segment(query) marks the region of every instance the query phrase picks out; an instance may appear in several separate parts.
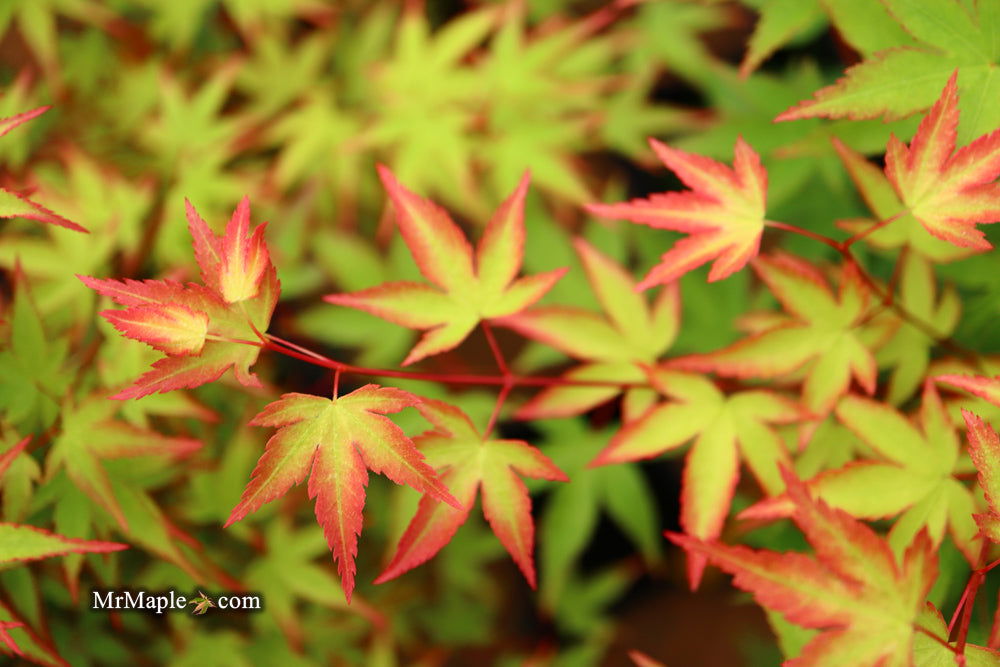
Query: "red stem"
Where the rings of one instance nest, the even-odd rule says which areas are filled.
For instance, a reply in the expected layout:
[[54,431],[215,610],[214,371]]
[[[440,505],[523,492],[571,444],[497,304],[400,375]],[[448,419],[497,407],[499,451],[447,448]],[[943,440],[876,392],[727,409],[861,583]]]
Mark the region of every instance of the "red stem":
[[883,305],[891,308],[903,319],[926,335],[937,344],[980,367],[980,362],[975,354],[954,342],[951,338],[941,335],[934,327],[897,304],[892,293],[885,293],[873,278],[856,259],[850,251],[851,245],[875,229],[887,225],[898,217],[899,213],[875,225],[864,233],[854,235],[843,242],[839,242],[811,231],[781,222],[766,221],[764,225],[812,239],[836,250],[846,262],[856,269],[860,278],[866,285],[880,300]]
[[563,386],[616,387],[624,388],[650,388],[649,382],[627,382],[588,380],[560,377],[530,376],[511,375],[506,377],[494,375],[430,373],[365,367],[349,364],[332,359],[270,334],[263,334],[264,342],[259,346],[308,363],[333,370],[362,375],[389,377],[457,385],[503,386],[508,383],[512,386],[535,386],[540,387]]

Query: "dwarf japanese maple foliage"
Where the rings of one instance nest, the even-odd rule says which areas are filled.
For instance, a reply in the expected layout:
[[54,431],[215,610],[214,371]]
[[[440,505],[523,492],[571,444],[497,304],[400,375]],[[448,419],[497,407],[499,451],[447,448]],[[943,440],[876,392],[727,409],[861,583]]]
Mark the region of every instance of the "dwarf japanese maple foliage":
[[[58,563],[58,605],[84,598],[82,580],[102,587],[190,585],[196,618],[221,614],[213,589],[260,591],[266,610],[244,623],[189,636],[190,616],[153,641],[157,658],[180,646],[180,665],[214,654],[292,664],[458,664],[472,660],[457,647],[487,642],[501,588],[553,624],[503,657],[519,664],[596,664],[607,650],[622,650],[638,665],[657,665],[662,643],[614,631],[614,605],[635,582],[745,591],[764,612],[779,646],[762,660],[798,667],[899,667],[1000,665],[1000,612],[995,607],[1000,549],[1000,359],[984,330],[996,330],[996,222],[1000,222],[1000,83],[1000,3],[989,0],[772,0],[750,3],[760,15],[740,67],[723,64],[690,37],[699,30],[738,24],[727,3],[609,3],[581,20],[534,24],[532,3],[483,3],[435,28],[418,3],[374,3],[351,36],[350,9],[305,2],[267,8],[226,0],[218,10],[234,35],[198,35],[183,24],[206,3],[181,2],[137,38],[112,10],[66,2],[67,17],[103,25],[130,53],[168,47],[171,57],[235,41],[246,50],[194,88],[170,69],[131,72],[118,90],[159,90],[158,105],[120,105],[122,136],[149,153],[114,170],[77,147],[53,147],[65,176],[2,180],[0,218],[21,218],[9,253],[11,296],[0,301],[0,653],[51,666],[98,621],[50,632],[40,599],[57,586],[42,577]],[[778,79],[761,64],[786,43],[828,28],[860,59],[830,86],[806,68]],[[57,2],[45,11],[14,6],[0,22],[16,21],[55,89],[81,74],[52,47]],[[653,52],[714,103],[712,116],[647,106],[662,72],[635,64]],[[589,149],[620,152],[649,167],[654,192],[636,191],[581,167]],[[602,511],[637,548],[633,558],[594,567]],[[0,137],[47,111],[39,107],[0,120]],[[68,103],[89,107],[105,79],[95,78]],[[119,647],[86,655],[87,665],[136,655]],[[656,499],[677,495],[677,515],[658,521]],[[297,88],[298,77],[323,76],[330,87]],[[130,184],[137,163],[158,174],[148,182]],[[78,48],[87,59],[112,47],[99,40]],[[693,644],[707,646],[721,631],[712,623]],[[816,187],[834,192],[812,207]],[[677,489],[660,486],[675,468]]]

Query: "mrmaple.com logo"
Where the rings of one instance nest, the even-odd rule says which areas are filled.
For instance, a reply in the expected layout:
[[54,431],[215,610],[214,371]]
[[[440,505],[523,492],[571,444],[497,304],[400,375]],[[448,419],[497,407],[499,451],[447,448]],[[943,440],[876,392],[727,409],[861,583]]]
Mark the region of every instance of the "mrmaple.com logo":
[[91,610],[111,610],[115,611],[128,610],[151,611],[157,614],[170,610],[182,610],[193,605],[192,614],[203,615],[211,608],[226,610],[257,611],[263,608],[260,594],[226,595],[217,595],[212,598],[199,590],[197,596],[189,598],[172,590],[163,592],[153,593],[141,590],[137,591],[125,590],[107,590],[103,591],[93,590],[92,595]]

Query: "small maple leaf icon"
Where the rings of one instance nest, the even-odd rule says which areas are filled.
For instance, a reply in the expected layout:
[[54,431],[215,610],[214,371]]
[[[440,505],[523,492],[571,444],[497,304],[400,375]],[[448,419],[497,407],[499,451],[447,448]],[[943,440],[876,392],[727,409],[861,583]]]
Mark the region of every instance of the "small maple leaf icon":
[[206,612],[208,608],[216,606],[212,600],[205,594],[199,590],[199,597],[194,598],[187,604],[196,604],[195,608],[191,613],[195,615],[202,615]]

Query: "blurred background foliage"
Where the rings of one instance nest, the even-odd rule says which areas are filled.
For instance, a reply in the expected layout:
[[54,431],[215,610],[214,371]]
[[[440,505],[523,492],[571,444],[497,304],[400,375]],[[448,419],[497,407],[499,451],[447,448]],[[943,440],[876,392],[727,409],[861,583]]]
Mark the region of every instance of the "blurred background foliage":
[[[91,230],[86,235],[22,220],[6,221],[0,236],[4,313],[0,390],[4,449],[29,433],[36,438],[1,479],[3,519],[48,527],[68,536],[122,540],[135,548],[114,558],[80,555],[0,571],[0,621],[17,616],[31,628],[11,632],[35,660],[55,664],[54,651],[76,665],[521,665],[629,665],[625,651],[637,647],[674,665],[774,665],[781,659],[765,615],[713,571],[697,596],[686,592],[681,554],[659,537],[677,524],[680,465],[676,455],[641,465],[586,469],[585,464],[607,443],[619,416],[611,404],[578,419],[524,424],[505,416],[500,433],[536,442],[573,480],[573,484],[533,483],[541,588],[530,591],[476,511],[438,558],[390,583],[370,585],[416,507],[417,494],[374,476],[369,489],[355,603],[346,607],[323,539],[302,489],[226,530],[222,530],[268,435],[244,425],[252,414],[281,391],[329,392],[329,376],[292,360],[263,358],[265,389],[249,392],[228,382],[101,408],[103,398],[135,378],[156,354],[117,336],[94,315],[99,301],[73,275],[197,279],[182,205],[186,196],[217,230],[242,195],[249,194],[255,221],[269,220],[268,241],[283,286],[272,331],[345,360],[380,367],[398,366],[414,334],[358,311],[323,304],[319,295],[417,277],[416,267],[388,219],[374,164],[388,164],[407,186],[445,205],[474,234],[526,168],[532,172],[525,265],[529,272],[571,266],[547,301],[598,308],[568,241],[578,233],[641,275],[671,243],[672,234],[587,217],[579,204],[677,188],[678,182],[652,159],[647,136],[729,162],[737,134],[759,150],[770,175],[769,217],[836,237],[836,220],[869,216],[830,144],[833,135],[865,154],[880,154],[891,131],[908,141],[918,121],[771,121],[873,51],[841,40],[819,2],[784,2],[791,16],[776,34],[757,14],[781,2],[426,0],[5,0],[0,3],[0,117],[50,103],[54,109],[0,141],[0,185],[23,192]],[[733,341],[737,316],[770,304],[747,271],[709,287],[698,270],[682,280],[683,325],[670,353],[708,351]],[[265,610],[254,614],[110,614],[83,612],[91,588],[118,587],[261,591]],[[954,337],[977,350],[995,350],[997,255],[977,256],[975,269],[941,270],[966,305]],[[114,458],[96,447],[109,420],[144,436],[196,436],[205,446],[190,458]],[[560,352],[501,333],[501,343],[523,371],[559,372],[570,363]],[[492,393],[395,382],[426,397],[445,397],[482,423],[493,407]],[[494,372],[485,342],[476,336],[460,349],[425,363],[434,370]],[[113,498],[106,507],[93,504],[73,480],[83,466],[103,466]],[[968,575],[961,557],[945,552],[936,603],[952,599]],[[801,535],[781,524],[740,536],[773,549],[802,548]],[[849,458],[852,439],[841,429],[802,471]],[[786,247],[820,261],[829,249],[794,237]],[[863,260],[884,278],[892,266],[872,250]],[[414,413],[399,420],[412,436],[424,427]]]

